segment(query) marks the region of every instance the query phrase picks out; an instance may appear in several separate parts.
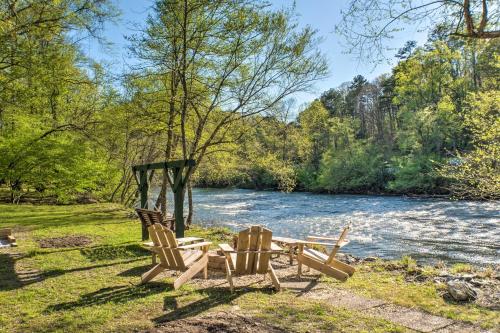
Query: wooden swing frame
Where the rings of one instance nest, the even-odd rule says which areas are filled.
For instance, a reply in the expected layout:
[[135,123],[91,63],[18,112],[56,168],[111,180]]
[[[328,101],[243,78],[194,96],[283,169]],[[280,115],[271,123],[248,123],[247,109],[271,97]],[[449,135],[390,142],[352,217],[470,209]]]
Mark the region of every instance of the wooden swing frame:
[[[140,198],[140,206],[144,209],[148,209],[148,193],[149,189],[148,172],[150,169],[153,174],[156,169],[161,169],[165,170],[174,195],[174,208],[175,228],[176,238],[184,238],[184,228],[185,230],[183,212],[185,188],[187,183],[187,179],[193,168],[197,163],[193,160],[178,160],[174,161],[169,161],[152,163],[132,166],[132,169],[139,188]],[[147,228],[143,224],[142,229],[142,240],[146,240],[149,239],[149,234]],[[170,175],[169,170],[172,170],[172,176]],[[139,177],[137,177],[137,173],[139,173]]]

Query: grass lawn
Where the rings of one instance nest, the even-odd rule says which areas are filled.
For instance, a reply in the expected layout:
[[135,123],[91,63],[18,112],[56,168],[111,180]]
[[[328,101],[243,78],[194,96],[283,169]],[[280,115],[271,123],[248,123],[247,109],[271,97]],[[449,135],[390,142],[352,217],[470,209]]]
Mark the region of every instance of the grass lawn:
[[[150,253],[141,247],[139,221],[127,217],[129,211],[118,205],[109,204],[62,206],[0,205],[0,227],[13,227],[19,247],[0,250],[0,332],[77,332],[130,331],[147,329],[162,321],[190,317],[210,311],[236,309],[242,313],[290,330],[301,332],[314,331],[365,332],[405,332],[405,329],[383,320],[371,318],[360,312],[337,308],[315,300],[296,297],[289,292],[273,293],[268,289],[247,287],[231,294],[226,286],[214,288],[202,288],[191,282],[175,292],[171,286],[172,279],[162,279],[142,286],[138,285],[140,274],[151,265]],[[498,323],[498,314],[491,311],[445,303],[431,285],[420,288],[386,272],[365,267],[346,284],[338,284],[328,279],[323,279],[336,287],[349,288],[361,293],[420,308],[454,318],[470,320],[488,327]],[[38,239],[80,234],[93,240],[87,247],[66,248],[40,248]],[[201,236],[215,243],[228,240],[227,231],[220,229],[207,230],[195,227],[188,231],[187,236]]]

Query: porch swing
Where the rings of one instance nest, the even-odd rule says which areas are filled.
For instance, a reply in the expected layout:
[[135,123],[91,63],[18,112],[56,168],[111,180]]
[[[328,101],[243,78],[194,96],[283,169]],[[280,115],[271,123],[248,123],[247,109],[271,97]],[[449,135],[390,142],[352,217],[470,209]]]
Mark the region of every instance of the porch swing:
[[176,238],[183,238],[185,229],[183,212],[184,194],[187,181],[187,176],[196,164],[194,160],[177,160],[175,161],[169,161],[152,163],[132,166],[132,170],[138,185],[140,196],[140,209],[138,209],[138,213],[141,219],[142,225],[142,240],[149,240],[148,224],[163,223],[161,214],[153,214],[145,215],[140,212],[150,212],[148,205],[149,180],[153,177],[155,170],[160,169],[165,170],[174,195],[174,217],[171,221],[171,228],[175,229]]

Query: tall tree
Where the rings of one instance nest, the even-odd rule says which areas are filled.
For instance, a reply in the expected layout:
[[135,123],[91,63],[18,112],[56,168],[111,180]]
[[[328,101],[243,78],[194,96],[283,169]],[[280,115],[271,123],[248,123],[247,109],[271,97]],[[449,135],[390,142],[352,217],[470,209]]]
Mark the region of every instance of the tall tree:
[[470,39],[491,39],[500,37],[500,7],[495,0],[465,0],[461,1],[449,0],[350,0],[345,11],[342,11],[342,20],[336,27],[337,32],[344,37],[350,52],[355,54],[361,59],[369,59],[379,62],[386,58],[385,53],[390,49],[386,42],[398,32],[406,28],[420,24],[431,28],[439,24],[448,36]]

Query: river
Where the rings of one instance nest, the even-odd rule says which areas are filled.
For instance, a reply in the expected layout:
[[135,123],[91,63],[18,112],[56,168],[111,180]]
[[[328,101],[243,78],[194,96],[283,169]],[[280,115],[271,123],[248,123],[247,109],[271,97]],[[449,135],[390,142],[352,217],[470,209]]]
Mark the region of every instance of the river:
[[235,189],[196,189],[192,190],[195,209],[194,223],[206,226],[224,226],[236,231],[252,224],[264,225],[273,231],[273,235],[304,239],[308,235],[337,236],[345,224],[352,222],[352,230],[349,237],[350,242],[342,251],[361,257],[374,256],[385,258],[399,258],[404,255],[409,255],[422,263],[434,263],[441,261],[448,263],[465,262],[483,266],[500,264],[500,202],[454,201],[445,199],[413,198],[398,196],[324,195],[297,192],[289,193]]
[[206,226],[224,226],[236,231],[252,224],[264,225],[273,231],[274,235],[298,238],[302,239],[309,235],[337,236],[345,224],[352,222],[352,231],[349,238],[350,242],[343,250],[356,256],[375,256],[385,258],[399,258],[403,255],[409,255],[423,263],[435,263],[440,260],[447,263],[466,262],[478,265],[500,264],[500,202],[456,201],[443,199],[413,198],[394,196],[334,195],[323,195],[308,193],[288,193],[232,189],[195,189],[193,195],[195,210],[194,222]]

